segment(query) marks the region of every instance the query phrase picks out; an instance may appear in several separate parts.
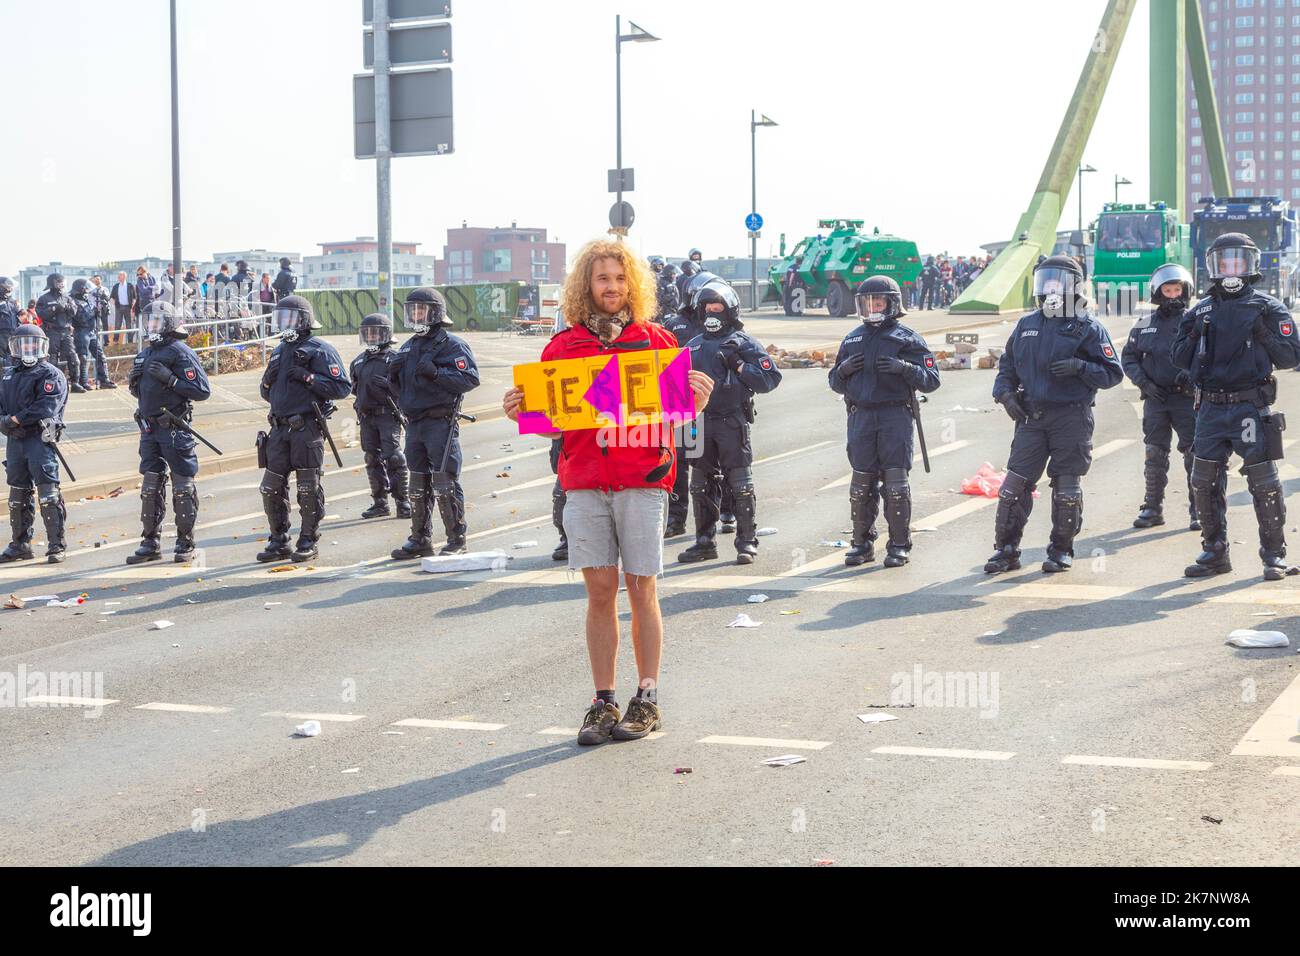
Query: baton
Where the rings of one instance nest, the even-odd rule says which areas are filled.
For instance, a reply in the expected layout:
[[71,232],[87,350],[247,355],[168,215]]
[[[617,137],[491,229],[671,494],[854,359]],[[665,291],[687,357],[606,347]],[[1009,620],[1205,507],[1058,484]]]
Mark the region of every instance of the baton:
[[312,410],[318,426],[321,430],[340,469],[344,467],[343,463],[337,449],[320,406],[317,402],[313,401],[311,403]]
[[219,455],[223,455],[223,452],[200,434],[189,425],[169,410],[163,407],[162,413],[173,426],[187,433],[199,441]]
[[912,389],[911,396],[910,410],[915,423],[925,472],[930,474],[931,468],[921,418],[919,404],[916,391]]

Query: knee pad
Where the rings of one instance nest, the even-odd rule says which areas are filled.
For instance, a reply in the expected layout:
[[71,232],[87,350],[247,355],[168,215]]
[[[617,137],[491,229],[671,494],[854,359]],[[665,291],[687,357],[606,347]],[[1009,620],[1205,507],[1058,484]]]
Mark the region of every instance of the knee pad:
[[37,487],[37,496],[42,507],[61,500],[60,489],[59,484],[42,484]]
[[365,451],[363,457],[364,463],[367,469],[373,469],[381,466],[381,459],[378,452],[370,451]]
[[455,484],[449,473],[443,472],[439,472],[431,476],[431,491],[433,495],[439,498],[454,496]]
[[853,470],[851,480],[849,494],[850,500],[860,500],[872,496],[876,491],[879,480],[879,476],[875,473]]
[[420,500],[425,498],[429,492],[429,480],[430,476],[426,473],[411,471],[410,478],[409,497],[413,500]]
[[299,492],[310,491],[314,493],[315,489],[319,486],[320,476],[319,470],[314,468],[307,469],[297,469],[295,472],[296,481]]
[[1145,460],[1147,464],[1167,465],[1170,452],[1168,448],[1164,448],[1150,444],[1145,445]]
[[1198,458],[1192,458],[1191,483],[1193,489],[1204,492],[1211,490],[1217,482],[1224,467],[1223,463],[1217,461]]
[[692,467],[690,477],[689,490],[691,494],[704,494],[708,490],[709,476],[702,467]]
[[197,487],[195,478],[183,476],[173,476],[173,490],[175,495],[184,495],[197,494]]
[[1282,487],[1276,463],[1272,461],[1266,461],[1247,466],[1243,469],[1246,477],[1249,490],[1253,493],[1258,490],[1269,490]]
[[1025,477],[1011,471],[1007,471],[999,492],[999,497],[1006,499],[1018,499],[1024,494],[1032,492],[1032,488]]
[[140,488],[141,498],[146,500],[156,497],[162,497],[165,493],[167,478],[166,473],[158,472],[149,472],[142,476],[141,489]]
[[1082,497],[1081,476],[1063,475],[1053,479],[1053,498],[1064,500],[1078,500]]
[[384,463],[390,472],[405,469],[406,465],[405,457],[400,452],[385,459]]
[[727,482],[735,492],[747,491],[752,492],[754,487],[752,476],[752,468],[748,466],[727,469],[726,474]]
[[267,469],[264,473],[260,488],[260,492],[265,496],[272,496],[283,495],[287,488],[287,476],[277,474]]
[[891,497],[899,497],[905,495],[909,492],[908,473],[907,469],[901,468],[888,468],[883,471],[884,495]]

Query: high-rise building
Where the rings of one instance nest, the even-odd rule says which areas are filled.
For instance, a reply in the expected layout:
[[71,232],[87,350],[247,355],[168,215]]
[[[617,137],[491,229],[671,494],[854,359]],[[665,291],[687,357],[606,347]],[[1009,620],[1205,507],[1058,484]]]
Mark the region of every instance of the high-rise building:
[[[1234,195],[1274,195],[1300,203],[1300,0],[1200,0],[1220,121]],[[1189,72],[1187,87],[1187,175],[1188,219],[1199,198],[1215,194],[1204,149],[1200,117]]]
[[[322,255],[304,256],[300,288],[373,288],[378,286],[378,244],[374,237],[361,237],[350,241],[320,243]],[[435,256],[417,254],[419,243],[392,241],[391,265],[394,288],[434,284]]]
[[547,241],[546,229],[519,227],[513,222],[510,227],[469,227],[463,222],[461,229],[447,229],[447,241],[442,259],[437,264],[437,282],[442,285],[511,281],[550,283],[562,282],[566,274],[566,248],[563,243]]

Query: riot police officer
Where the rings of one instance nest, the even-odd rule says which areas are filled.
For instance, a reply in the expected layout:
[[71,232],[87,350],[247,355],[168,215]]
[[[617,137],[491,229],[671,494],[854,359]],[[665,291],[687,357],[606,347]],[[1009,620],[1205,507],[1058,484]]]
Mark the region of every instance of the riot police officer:
[[1192,294],[1193,281],[1189,272],[1178,263],[1168,263],[1155,270],[1149,282],[1149,298],[1155,309],[1135,323],[1121,354],[1121,361],[1125,374],[1140,390],[1144,398],[1142,424],[1145,448],[1145,497],[1133,527],[1148,528],[1164,524],[1163,503],[1170,462],[1171,438],[1176,434],[1178,452],[1182,455],[1187,478],[1191,530],[1199,530],[1191,487],[1192,444],[1195,430],[1195,414],[1189,374],[1173,365],[1170,355],[1172,345]]
[[67,365],[67,378],[70,383],[70,392],[82,393],[87,390],[80,385],[80,371],[73,330],[76,311],[75,303],[64,291],[65,279],[60,273],[53,273],[47,276],[47,290],[37,299],[36,310],[49,340],[49,359],[56,367],[61,361]]
[[[675,427],[676,457],[678,464],[668,505],[668,513],[664,534],[665,540],[685,534],[690,501],[690,470],[687,466],[685,434],[689,431],[692,438],[698,437],[698,425],[694,420]],[[686,348],[694,338],[703,334],[705,330],[702,320],[696,315],[691,300],[682,300],[675,312],[665,317],[664,328],[673,334],[679,347]],[[712,500],[717,501],[719,496],[714,491],[711,495]]]
[[1074,539],[1081,527],[1083,500],[1081,480],[1090,468],[1095,392],[1118,385],[1123,376],[1121,364],[1105,329],[1090,312],[1081,268],[1072,257],[1060,255],[1047,257],[1034,269],[1034,295],[1039,307],[1021,317],[1008,339],[994,384],[993,397],[1016,423],[995,520],[995,551],[983,568],[987,574],[1020,568],[1020,540],[1033,505],[1033,491],[1046,466],[1052,489],[1050,540],[1042,570],[1046,573],[1067,571],[1072,565]]
[[414,333],[398,351],[392,375],[399,406],[408,419],[405,453],[410,470],[411,534],[404,544],[390,553],[395,560],[432,555],[432,504],[435,497],[447,539],[440,555],[463,553],[467,550],[464,493],[458,481],[462,460],[455,419],[463,396],[481,383],[473,354],[465,341],[446,332],[451,323],[443,296],[433,288],[418,288],[407,297],[404,308],[405,323]]
[[12,279],[6,276],[0,276],[0,366],[8,363],[11,357],[8,344],[10,338],[20,326],[19,314],[20,310],[18,304],[12,297],[15,285]]
[[53,445],[61,432],[68,394],[66,376],[48,360],[49,341],[45,332],[38,326],[22,325],[10,338],[10,353],[15,362],[4,368],[0,386],[0,432],[7,438],[5,460],[12,542],[0,553],[0,563],[33,559],[31,544],[37,498],[46,533],[48,563],[63,562],[66,549],[64,532],[66,509],[60,490],[59,462]]
[[830,389],[843,396],[848,410],[848,454],[852,470],[849,494],[852,526],[852,547],[846,552],[845,565],[857,566],[874,560],[875,523],[879,511],[882,483],[889,536],[885,567],[900,567],[908,562],[912,544],[910,535],[911,497],[908,476],[913,460],[913,391],[934,392],[940,383],[935,360],[923,337],[898,321],[905,314],[897,281],[887,276],[873,276],[858,285],[854,298],[863,326],[850,332],[841,344],[829,376]]
[[89,391],[93,360],[96,380],[100,388],[114,387],[108,377],[104,353],[99,337],[99,321],[102,305],[98,297],[92,297],[89,281],[80,278],[73,281],[71,295],[75,309],[73,320],[76,350],[80,366],[78,381],[83,390]]
[[701,249],[693,247],[690,250],[688,254],[688,260],[697,264],[699,268],[703,269],[702,254]]
[[665,264],[657,272],[656,290],[659,321],[663,324],[667,324],[680,307],[681,303],[676,284],[676,280],[680,272],[676,266],[669,264]]
[[715,540],[718,505],[707,492],[708,479],[720,469],[734,495],[736,564],[751,565],[757,552],[756,498],[752,475],[750,427],[755,417],[753,395],[773,391],[783,376],[757,340],[743,331],[739,301],[733,289],[720,279],[696,288],[692,301],[694,312],[702,321],[704,332],[690,341],[691,367],[711,377],[715,384],[701,424],[701,454],[691,467],[690,490],[695,512],[696,542],[677,557],[680,562],[690,563],[718,557]]
[[[291,558],[295,562],[309,561],[318,554],[319,525],[324,515],[326,500],[320,477],[324,458],[324,420],[333,410],[332,402],[350,394],[350,383],[339,353],[328,343],[311,335],[319,326],[306,299],[293,294],[276,303],[273,323],[283,338],[270,357],[259,388],[263,399],[270,402],[270,433],[259,433],[259,463],[265,469],[260,489],[269,526],[268,545],[255,557],[263,563]],[[295,471],[301,525],[295,549],[289,549],[290,513],[288,475]]]
[[1225,493],[1227,459],[1234,452],[1243,458],[1243,469],[1259,525],[1260,553],[1265,580],[1278,580],[1291,571],[1286,564],[1284,494],[1276,462],[1282,459],[1283,415],[1270,411],[1277,394],[1273,368],[1294,368],[1300,361],[1300,335],[1287,308],[1275,298],[1253,288],[1260,277],[1260,251],[1247,235],[1229,232],[1213,240],[1205,256],[1211,284],[1207,296],[1183,316],[1171,353],[1174,365],[1189,372],[1198,396],[1191,483],[1202,534],[1202,552],[1184,572],[1190,578],[1230,572]]
[[196,439],[176,423],[192,421],[192,403],[207,400],[212,391],[198,355],[186,343],[187,333],[172,303],[159,299],[150,304],[143,318],[146,346],[137,354],[128,377],[128,389],[139,401],[134,417],[140,430],[141,515],[142,535],[140,547],[125,560],[130,565],[161,560],[161,529],[166,513],[166,488],[169,471],[172,481],[172,503],[176,524],[175,563],[188,563],[195,555],[194,531],[198,510]]
[[279,261],[280,269],[272,285],[273,292],[277,301],[295,293],[298,280],[297,275],[293,272],[291,260],[287,257],[281,257]]
[[391,372],[397,354],[392,351],[393,325],[390,315],[372,312],[361,320],[359,336],[364,349],[353,361],[350,368],[354,406],[360,428],[360,439],[373,502],[360,516],[365,519],[392,515],[388,502],[390,492],[396,504],[398,518],[411,518],[406,460],[402,451],[402,429],[404,419],[396,404]]

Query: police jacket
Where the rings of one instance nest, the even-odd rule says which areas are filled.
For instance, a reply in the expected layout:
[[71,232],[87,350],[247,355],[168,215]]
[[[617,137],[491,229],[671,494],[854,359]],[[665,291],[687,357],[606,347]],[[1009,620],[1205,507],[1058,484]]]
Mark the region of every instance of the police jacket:
[[1123,348],[1121,359],[1124,372],[1131,382],[1139,387],[1149,383],[1163,389],[1169,389],[1187,382],[1187,373],[1174,365],[1171,356],[1172,346],[1185,310],[1181,303],[1166,303],[1135,323]]
[[389,400],[392,394],[377,386],[375,379],[384,378],[392,382],[392,366],[398,355],[388,344],[373,352],[365,349],[353,360],[350,367],[351,391],[355,398],[354,409],[358,416],[391,411]]
[[[333,346],[317,337],[300,335],[295,341],[282,341],[272,353],[262,380],[260,389],[263,399],[270,402],[272,415],[283,418],[295,415],[311,415],[313,401],[319,406],[322,402],[340,399],[350,394],[350,385],[342,360]],[[312,375],[308,384],[289,377],[290,369],[301,369]]]
[[[169,336],[158,342],[149,344],[136,356],[128,380],[129,391],[138,399],[138,411],[141,416],[152,419],[158,417],[164,408],[183,420],[187,417],[190,402],[204,401],[211,396],[210,385],[198,356],[184,341]],[[170,371],[176,381],[169,387],[145,371],[153,361],[159,362]]]
[[[20,327],[19,317],[20,311],[16,302],[12,300],[1,300],[0,305],[0,332],[7,332],[12,333]],[[8,355],[0,356],[0,361],[7,359]]]
[[[1038,309],[1023,315],[1012,332],[1001,357],[993,389],[994,399],[1020,388],[1031,403],[1092,404],[1099,389],[1115,387],[1123,377],[1122,366],[1106,330],[1086,311],[1074,317],[1048,318]],[[1071,358],[1083,359],[1084,365],[1079,375],[1055,376],[1050,369],[1052,363]]]
[[71,329],[76,310],[76,305],[70,296],[48,290],[37,299],[36,308],[37,315],[41,318],[47,333],[52,332],[58,333]]
[[1300,363],[1300,338],[1290,313],[1278,299],[1249,287],[1233,297],[1214,286],[1209,294],[1183,316],[1172,350],[1172,364],[1189,372],[1193,381],[1203,389],[1214,391],[1234,391],[1252,388],[1266,382],[1274,368],[1292,368]]
[[939,268],[931,264],[923,267],[919,275],[919,279],[923,285],[936,285],[940,277]]
[[97,326],[97,307],[95,302],[89,295],[84,298],[73,298],[74,312],[72,323],[74,328],[79,331],[94,330]]
[[[912,390],[930,393],[939,387],[940,381],[934,358],[922,336],[892,318],[877,325],[862,324],[847,335],[841,344],[829,376],[830,389],[844,397],[846,405],[860,407],[887,404],[910,404]],[[875,361],[883,357],[897,358],[908,364],[901,374],[876,372]],[[859,372],[845,377],[840,373],[841,363],[859,353],[864,355],[864,366]]]
[[724,324],[723,328],[715,332],[706,331],[692,339],[687,346],[691,354],[691,367],[708,375],[715,383],[704,413],[708,417],[720,417],[738,413],[756,393],[768,393],[778,386],[782,377],[775,364],[757,340],[735,325]]
[[298,280],[297,276],[288,268],[280,270],[272,284],[277,300],[293,294],[296,288]]
[[688,346],[691,340],[704,333],[703,323],[697,319],[693,311],[683,308],[670,315],[666,316],[663,322],[663,327],[674,335],[680,348]]
[[[17,363],[4,368],[0,386],[0,416],[7,420],[12,416],[18,420],[20,427],[26,430],[26,434],[35,434],[37,425],[46,418],[61,424],[68,397],[66,377],[58,368],[50,362],[44,360],[29,366]],[[9,433],[12,437],[23,437],[23,433],[15,433],[11,425]]]
[[398,405],[408,417],[444,417],[450,414],[458,397],[480,385],[479,373],[471,350],[463,340],[439,328],[424,334],[411,336],[401,346],[392,365],[392,380],[397,387]]
[[666,325],[669,318],[677,313],[680,303],[680,298],[676,286],[672,281],[660,280],[657,287],[657,300],[660,319]]
[[108,290],[101,286],[91,290],[91,298],[93,305],[96,319],[102,321],[108,318],[111,313],[111,302]]

